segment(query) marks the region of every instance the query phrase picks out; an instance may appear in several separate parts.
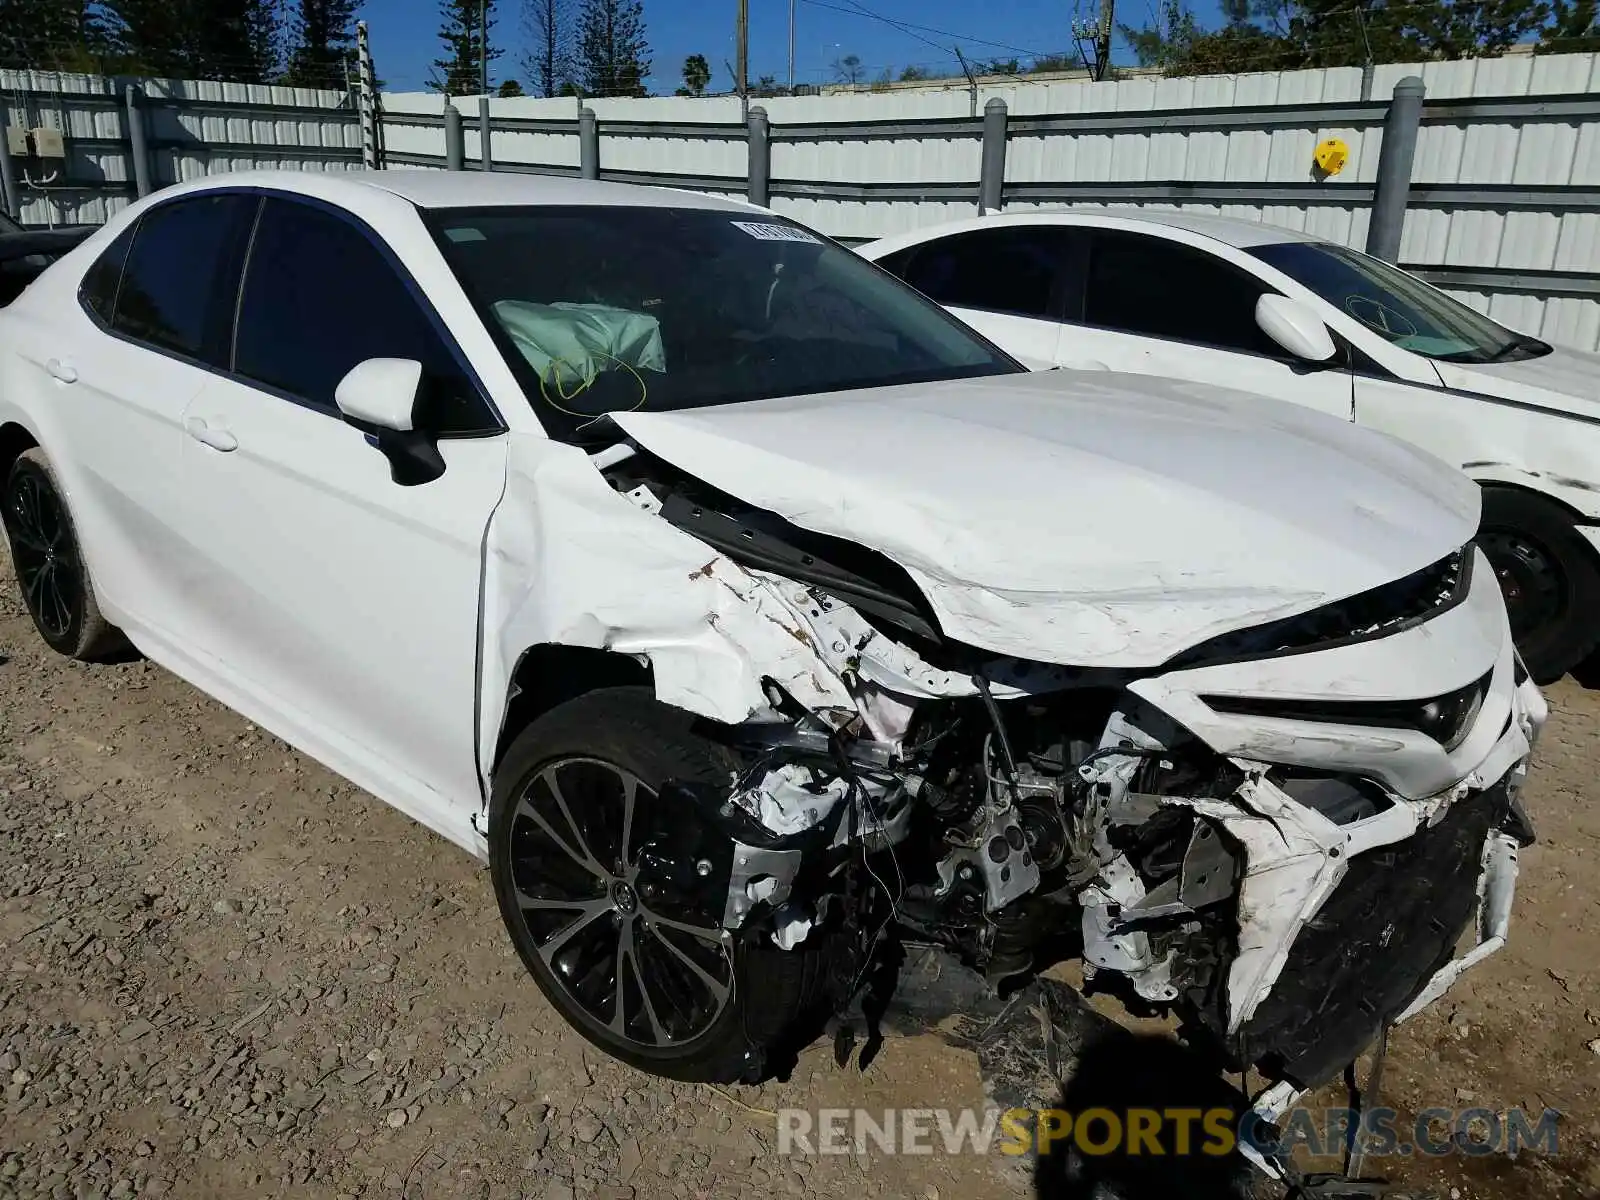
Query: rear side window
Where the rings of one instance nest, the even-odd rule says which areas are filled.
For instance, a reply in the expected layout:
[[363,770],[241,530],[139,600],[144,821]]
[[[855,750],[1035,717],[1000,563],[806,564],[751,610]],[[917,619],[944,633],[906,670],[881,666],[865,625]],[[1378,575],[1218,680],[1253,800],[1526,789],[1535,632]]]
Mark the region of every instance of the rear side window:
[[1137,234],[1098,231],[1092,240],[1085,293],[1085,323],[1092,326],[1280,358],[1285,353],[1260,330],[1255,321],[1255,304],[1268,287],[1241,270],[1205,252],[1174,241]]
[[79,296],[85,307],[105,324],[110,324],[127,257],[137,226],[136,222],[122,232],[88,269],[80,285]]
[[147,212],[139,221],[126,262],[112,320],[112,329],[121,334],[214,366],[226,366],[226,348],[242,258],[258,200],[254,195],[206,195],[162,205]]
[[908,257],[885,265],[918,290],[943,305],[970,308],[1050,319],[1060,311],[1063,277],[1067,267],[1068,232],[1041,226],[1010,226],[957,234],[921,245]]
[[267,200],[253,240],[240,303],[233,359],[235,372],[316,407],[337,412],[334,391],[345,374],[362,361],[376,357],[408,358],[422,362],[424,418],[433,431],[460,434],[496,430],[499,425],[401,273],[367,234],[352,223],[319,208],[287,201]]

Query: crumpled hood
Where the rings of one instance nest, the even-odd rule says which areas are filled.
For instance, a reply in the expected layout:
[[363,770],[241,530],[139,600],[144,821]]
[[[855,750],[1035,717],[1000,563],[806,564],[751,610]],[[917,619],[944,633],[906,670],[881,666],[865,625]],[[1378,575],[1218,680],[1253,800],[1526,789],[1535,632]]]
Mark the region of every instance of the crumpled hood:
[[1497,363],[1475,364],[1435,361],[1434,365],[1445,386],[1600,419],[1600,355],[1557,347],[1551,353],[1534,358]]
[[846,538],[879,551],[906,569],[924,592],[947,636],[990,651],[1039,661],[1090,666],[1151,666],[1208,637],[1317,607],[1417,571],[1470,539],[1478,521],[1479,491],[1466,477],[1413,447],[1289,404],[1203,385],[1145,377],[1057,371],[799,397],[677,412],[615,413],[611,419],[644,448],[713,486],[815,532]]

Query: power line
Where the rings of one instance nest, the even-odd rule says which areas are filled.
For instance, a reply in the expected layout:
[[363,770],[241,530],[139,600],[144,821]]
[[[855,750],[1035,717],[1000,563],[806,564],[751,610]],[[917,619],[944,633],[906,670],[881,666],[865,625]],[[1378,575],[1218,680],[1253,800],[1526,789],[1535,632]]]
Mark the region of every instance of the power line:
[[[952,43],[967,43],[1014,52],[1032,57],[1047,57],[1049,52],[1028,49],[987,39],[971,37],[943,29],[910,22],[902,22],[858,5],[850,8],[820,0],[801,0],[808,5],[854,16],[865,17],[887,24],[909,34],[911,30],[920,30],[952,39]],[[927,42],[937,48],[943,50],[951,48],[937,43]]]

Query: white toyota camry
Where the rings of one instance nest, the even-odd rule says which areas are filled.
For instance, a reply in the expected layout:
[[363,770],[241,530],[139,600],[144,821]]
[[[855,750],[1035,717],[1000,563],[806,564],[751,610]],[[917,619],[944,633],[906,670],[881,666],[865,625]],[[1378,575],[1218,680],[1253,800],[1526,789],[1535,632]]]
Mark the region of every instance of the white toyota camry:
[[1479,491],[1466,477],[1404,444],[1301,409],[1214,387],[1100,373],[1034,375],[892,276],[798,225],[741,203],[666,191],[525,176],[238,174],[168,189],[134,206],[42,275],[0,317],[0,461],[6,530],[22,596],[46,642],[79,659],[134,647],[489,863],[503,919],[527,967],[561,1013],[596,1044],[642,1068],[695,1080],[758,1076],[815,1004],[843,1006],[889,937],[935,941],[997,981],[1025,978],[1076,946],[1098,987],[1175,1011],[1236,1066],[1258,1065],[1288,1094],[1334,1076],[1383,1025],[1425,1004],[1506,935],[1519,843],[1532,838],[1516,796],[1546,709],[1514,652],[1500,591],[1474,543]]
[[1034,365],[1133,372],[1240,388],[1293,402],[1406,439],[1460,468],[1483,487],[1483,520],[1479,540],[1502,584],[1520,650],[1537,682],[1550,682],[1586,660],[1600,643],[1600,355],[1562,349],[1504,327],[1402,270],[1335,243],[1270,225],[1192,213],[1086,208],[992,214],[883,239],[859,250],[941,303],[1010,352]]

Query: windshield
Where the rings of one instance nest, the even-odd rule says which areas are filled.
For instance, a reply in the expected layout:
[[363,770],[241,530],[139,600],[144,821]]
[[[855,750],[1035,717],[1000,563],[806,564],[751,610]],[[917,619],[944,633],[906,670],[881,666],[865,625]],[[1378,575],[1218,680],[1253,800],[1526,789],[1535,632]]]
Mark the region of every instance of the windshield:
[[557,437],[570,437],[596,416],[617,411],[686,409],[766,398],[1015,372],[1023,368],[935,305],[862,258],[808,230],[764,213],[640,206],[536,207],[434,211],[427,217],[445,257],[511,362],[543,423]]
[[1291,242],[1254,247],[1249,252],[1294,279],[1397,346],[1426,357],[1459,362],[1490,362],[1532,357],[1551,352],[1547,344],[1509,330],[1408,273],[1378,259],[1338,245],[1316,242]]

